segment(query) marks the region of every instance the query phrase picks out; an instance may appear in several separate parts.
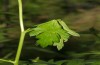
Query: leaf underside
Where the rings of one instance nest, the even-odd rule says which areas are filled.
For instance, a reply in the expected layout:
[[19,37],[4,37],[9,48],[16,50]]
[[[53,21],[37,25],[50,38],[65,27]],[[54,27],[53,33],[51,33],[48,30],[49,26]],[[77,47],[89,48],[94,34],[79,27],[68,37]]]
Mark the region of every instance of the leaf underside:
[[[63,48],[64,44],[63,43],[67,41],[69,39],[70,35],[79,36],[79,34],[69,29],[68,27],[66,28],[67,25],[61,20],[50,20],[52,21],[48,21],[48,22],[37,25],[37,27],[36,28],[32,28],[31,33],[30,31],[30,36],[37,36],[35,37],[39,40],[37,40],[37,44],[43,47],[43,48],[48,46],[49,45],[57,46],[58,51],[59,50]],[[63,25],[64,23],[64,27]],[[66,30],[67,29],[69,30]]]

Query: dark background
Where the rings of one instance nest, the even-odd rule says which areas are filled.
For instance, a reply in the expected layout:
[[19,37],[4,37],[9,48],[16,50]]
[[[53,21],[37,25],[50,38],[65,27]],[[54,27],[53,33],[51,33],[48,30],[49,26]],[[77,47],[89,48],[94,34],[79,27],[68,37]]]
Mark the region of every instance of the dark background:
[[[53,59],[55,60],[74,59],[100,59],[100,0],[23,0],[23,14],[25,29],[34,27],[35,24],[46,22],[53,19],[60,19],[64,20],[67,25],[72,29],[79,33],[82,36],[78,37],[71,37],[68,42],[66,42],[64,47],[63,49],[59,51],[54,47],[50,46],[46,48],[41,48],[40,46],[36,46],[35,43],[36,39],[33,37],[29,37],[28,33],[25,38],[24,45],[21,56],[20,60],[26,60],[33,59],[37,57],[40,57],[40,59],[45,60]],[[15,57],[16,52],[19,40],[20,34],[20,30],[18,12],[18,5],[17,0],[0,0],[0,56],[1,58],[14,59]]]

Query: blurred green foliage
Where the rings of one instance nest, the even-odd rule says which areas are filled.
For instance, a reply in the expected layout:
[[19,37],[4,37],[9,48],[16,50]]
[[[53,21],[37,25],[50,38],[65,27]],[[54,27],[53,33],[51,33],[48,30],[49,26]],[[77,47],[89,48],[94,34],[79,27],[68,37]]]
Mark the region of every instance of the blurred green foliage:
[[[70,28],[78,32],[79,32],[81,37],[77,38],[75,37],[71,37],[71,38],[66,44],[65,42],[65,46],[61,51],[57,51],[55,47],[51,47],[45,48],[34,47],[35,41],[35,39],[31,38],[27,35],[25,39],[25,44],[22,53],[21,60],[25,60],[32,59],[38,56],[42,59],[44,60],[53,59],[59,61],[57,60],[66,59],[78,59],[91,60],[89,61],[85,61],[89,64],[96,65],[91,63],[97,63],[97,65],[100,65],[98,61],[93,62],[95,61],[94,60],[100,59],[100,0],[52,0],[25,0],[25,1],[23,0],[23,11],[25,28],[33,27],[34,24],[36,24],[44,22],[48,20],[54,19],[58,19],[58,18],[62,19],[67,23]],[[18,14],[18,9],[17,0],[0,0],[0,57],[2,57],[6,56],[10,52],[14,52],[13,54],[8,57],[8,58],[13,59],[15,56],[17,45],[19,39],[20,33]],[[64,64],[66,65],[66,63],[62,63]],[[67,64],[71,65],[70,63]],[[84,61],[79,61],[82,62]],[[74,62],[76,62],[75,60]],[[44,65],[46,65],[45,63]]]

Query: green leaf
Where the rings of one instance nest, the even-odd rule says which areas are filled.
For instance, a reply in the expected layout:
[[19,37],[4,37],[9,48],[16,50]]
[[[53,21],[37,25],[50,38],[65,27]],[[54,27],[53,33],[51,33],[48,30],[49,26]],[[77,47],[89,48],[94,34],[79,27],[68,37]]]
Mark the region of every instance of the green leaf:
[[38,62],[40,60],[38,56],[37,58],[30,60],[33,62]]
[[[49,45],[57,46],[58,51],[59,50],[63,48],[64,44],[64,42],[68,41],[69,38],[71,34],[69,34],[69,31],[65,29],[65,24],[67,26],[65,23],[64,26],[63,28],[62,25],[59,24],[58,20],[51,20],[51,21],[37,25],[37,27],[31,29],[30,34],[30,36],[37,36],[35,37],[39,40],[37,40],[37,44],[43,47],[43,48],[48,46]],[[72,35],[77,36],[78,36],[78,34],[76,35],[75,33]],[[60,23],[64,23],[63,21]],[[70,30],[69,27],[68,29]]]
[[61,36],[59,37],[65,41],[63,42],[67,42],[70,36],[70,34],[68,34],[65,30],[61,29],[63,30],[58,30],[57,33]]
[[66,30],[70,35],[77,36],[81,36],[79,34],[74,31],[70,29],[69,28],[62,20],[58,19],[58,21],[65,31]]
[[54,43],[53,46],[57,46],[58,51],[59,50],[63,48],[64,44],[63,43],[63,38],[62,40],[61,38],[59,43]]

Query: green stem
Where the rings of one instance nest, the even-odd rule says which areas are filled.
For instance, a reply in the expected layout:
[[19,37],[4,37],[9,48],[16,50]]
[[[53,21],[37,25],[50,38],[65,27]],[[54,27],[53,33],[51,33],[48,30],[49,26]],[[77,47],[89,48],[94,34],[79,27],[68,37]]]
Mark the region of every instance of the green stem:
[[27,34],[27,29],[25,32],[24,29],[23,19],[22,8],[22,0],[18,0],[19,10],[19,19],[21,31],[21,34],[19,44],[16,55],[15,61],[8,60],[0,59],[0,61],[9,62],[13,63],[14,65],[18,65],[21,53],[21,51],[22,49],[25,36],[26,32]]
[[19,10],[19,19],[21,31],[21,34],[18,48],[16,55],[15,61],[8,60],[0,59],[0,61],[9,62],[13,63],[14,65],[18,65],[20,56],[21,55],[21,51],[23,46],[24,38],[27,31],[28,30],[24,31],[23,16],[22,11],[23,13],[22,8],[22,0],[18,0]]
[[18,48],[16,56],[14,65],[18,65],[19,60],[21,53],[21,52],[23,45],[24,39],[26,32],[25,31],[21,33],[21,35]]
[[24,31],[23,16],[22,11],[22,0],[18,0],[19,10],[19,19],[20,23],[21,33],[19,44],[18,49],[17,51],[15,60],[14,65],[18,65],[20,56],[21,55],[21,51],[23,46],[24,39],[26,32],[27,31]]
[[8,60],[0,59],[0,61],[7,62],[14,63],[14,61]]
[[22,33],[24,30],[23,18],[23,14],[22,11],[23,13],[22,8],[22,0],[18,0],[19,8],[19,18],[21,31]]

